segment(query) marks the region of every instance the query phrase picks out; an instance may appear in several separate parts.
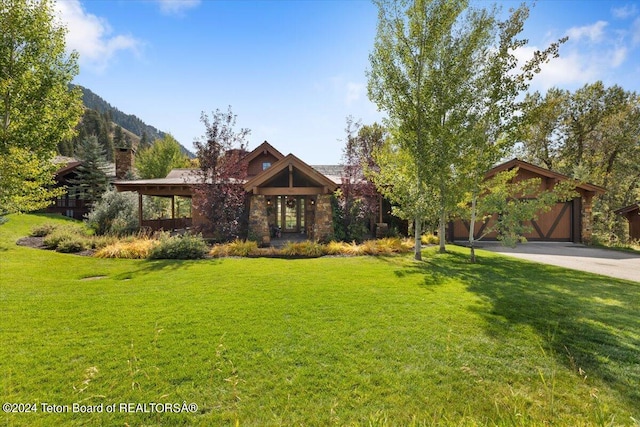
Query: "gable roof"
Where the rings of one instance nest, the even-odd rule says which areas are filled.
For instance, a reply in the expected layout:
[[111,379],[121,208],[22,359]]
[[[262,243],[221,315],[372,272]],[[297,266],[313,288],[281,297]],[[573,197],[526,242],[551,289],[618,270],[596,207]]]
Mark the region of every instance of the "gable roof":
[[485,178],[490,178],[498,173],[518,167],[518,168],[530,171],[538,175],[560,181],[567,180],[571,180],[576,181],[576,187],[586,191],[602,194],[606,192],[605,188],[593,184],[581,182],[566,175],[543,168],[521,160],[517,158],[513,159],[498,165],[486,172]]
[[338,188],[338,184],[316,170],[292,154],[288,154],[287,156],[279,160],[266,170],[247,181],[244,186],[245,191],[249,192],[253,191],[253,189],[262,185],[290,166],[297,169],[314,181],[321,187],[325,187],[332,192]]
[[622,215],[625,215],[631,213],[635,211],[638,211],[639,216],[640,214],[640,202],[637,202],[637,203],[615,210],[614,213]]
[[282,158],[286,157],[266,141],[265,141],[245,156],[244,159],[247,163],[254,159],[260,155],[269,153],[273,155],[278,160],[284,159]]

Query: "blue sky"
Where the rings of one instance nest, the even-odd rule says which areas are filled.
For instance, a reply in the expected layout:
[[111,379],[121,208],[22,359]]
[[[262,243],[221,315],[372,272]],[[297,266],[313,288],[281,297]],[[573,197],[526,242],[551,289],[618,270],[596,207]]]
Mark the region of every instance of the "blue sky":
[[[74,81],[87,87],[124,112],[136,115],[149,124],[172,134],[188,148],[205,133],[199,115],[230,106],[238,118],[238,127],[250,128],[249,149],[267,140],[284,154],[293,153],[310,164],[334,164],[340,161],[345,133],[345,118],[350,115],[369,124],[383,117],[366,97],[366,72],[375,35],[377,10],[369,0],[251,0],[229,1],[197,0],[57,0],[60,19],[68,28],[67,45],[80,53],[80,73]],[[553,86],[572,90],[601,79],[607,85],[617,84],[628,90],[640,91],[640,2],[593,0],[540,0],[532,9],[523,36],[529,39],[529,45],[517,54],[523,57],[568,34],[570,39],[561,49],[559,58],[548,64],[533,83],[532,90],[544,91]],[[503,1],[503,8],[518,7],[520,1]],[[476,0],[475,4],[490,6],[490,1]]]

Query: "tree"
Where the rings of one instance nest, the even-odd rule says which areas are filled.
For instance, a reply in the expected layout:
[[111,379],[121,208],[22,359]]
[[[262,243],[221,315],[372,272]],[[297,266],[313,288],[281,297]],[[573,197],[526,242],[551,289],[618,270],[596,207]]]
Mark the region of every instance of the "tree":
[[196,149],[200,168],[197,173],[199,183],[195,189],[196,195],[193,201],[193,207],[208,221],[203,231],[220,241],[233,239],[239,237],[242,227],[241,219],[243,215],[245,206],[245,193],[242,185],[247,175],[247,164],[241,160],[246,153],[246,138],[250,131],[246,129],[235,130],[236,122],[236,116],[229,107],[227,112],[216,110],[210,118],[206,113],[202,112],[201,119],[206,129],[204,141],[195,141],[194,145]]
[[[557,203],[567,201],[578,195],[575,190],[576,181],[566,180],[558,183],[551,189],[541,190],[541,178],[536,178],[517,180],[518,168],[514,168],[497,174],[489,180],[483,180],[480,186],[480,195],[472,205],[469,199],[460,203],[460,210],[467,210],[474,209],[475,213],[471,215],[472,220],[480,219],[485,224],[481,236],[475,237],[474,228],[470,223],[470,229],[474,233],[470,238],[471,242],[479,240],[491,233],[495,233],[497,239],[507,246],[514,246],[519,242],[526,242],[525,234],[530,233],[533,229],[531,221],[537,220],[540,214],[547,212]],[[475,262],[475,246],[471,244],[471,262]]]
[[171,134],[167,134],[164,138],[156,140],[152,145],[142,149],[136,153],[135,165],[139,176],[144,179],[157,178],[164,178],[172,169],[179,168],[185,168],[189,166],[189,160],[187,156],[182,153],[180,145]]
[[54,176],[57,166],[49,160],[43,160],[34,153],[22,148],[10,147],[7,155],[0,156],[0,206],[0,216],[15,212],[28,212],[43,209],[49,206],[54,198],[64,195],[66,190],[62,187],[54,187]]
[[[56,23],[51,0],[5,0],[0,7],[0,95],[0,157],[28,152],[31,160],[43,162],[52,158],[60,142],[70,138],[82,112],[82,105],[79,91],[69,89],[69,84],[78,71],[76,53],[65,54],[65,28]],[[32,188],[33,181],[3,189],[4,198],[27,200],[16,196],[29,187],[34,194],[43,191],[41,186]],[[16,178],[11,171],[4,169],[0,171],[0,182]],[[25,206],[13,205],[13,209],[24,210]]]
[[640,164],[637,160],[640,156],[640,97],[634,92],[626,91],[619,86],[605,87],[602,82],[588,84],[572,93],[551,88],[544,97],[537,92],[525,100],[523,111],[525,119],[523,130],[519,133],[521,144],[520,153],[527,160],[553,168],[558,171],[584,181],[605,187],[608,192],[594,200],[593,208],[594,222],[594,235],[606,239],[626,239],[625,220],[613,212],[618,208],[636,202],[640,194]]
[[106,167],[105,155],[103,150],[96,137],[92,136],[85,140],[76,152],[76,157],[82,162],[77,168],[77,176],[69,182],[72,184],[71,191],[77,194],[81,194],[84,200],[91,205],[100,199],[103,193],[107,190],[108,184],[108,178],[104,171]]
[[370,231],[372,221],[374,221],[379,208],[380,197],[373,182],[365,174],[365,169],[376,169],[373,153],[375,149],[381,146],[386,136],[386,130],[380,125],[376,123],[372,125],[363,125],[359,122],[355,122],[349,115],[345,129],[347,136],[343,153],[343,162],[344,166],[341,176],[341,188],[337,194],[338,207],[341,211],[339,217],[339,226],[341,230],[336,230],[336,235],[340,235],[346,240],[362,241]]
[[497,21],[497,9],[488,10],[468,8],[468,2],[442,0],[380,1],[378,30],[373,52],[370,56],[371,67],[368,85],[369,96],[389,117],[389,127],[394,128],[416,172],[417,185],[430,187],[438,202],[440,251],[445,251],[445,226],[448,214],[463,197],[465,186],[475,183],[479,187],[479,177],[500,151],[497,136],[502,133],[503,123],[514,110],[516,96],[523,89],[523,81],[531,77],[558,45],[553,45],[544,52],[536,52],[518,76],[509,74],[518,64],[512,51],[523,45],[524,41],[515,39],[529,13],[525,5],[514,11],[505,22]]
[[426,185],[418,176],[416,164],[412,159],[411,154],[404,148],[405,144],[399,141],[399,136],[392,133],[381,146],[374,149],[373,155],[377,168],[368,168],[365,173],[375,184],[381,194],[393,204],[392,214],[400,218],[414,222],[415,256],[417,260],[421,259],[421,245],[422,223],[425,218],[435,218],[438,210],[433,188]]

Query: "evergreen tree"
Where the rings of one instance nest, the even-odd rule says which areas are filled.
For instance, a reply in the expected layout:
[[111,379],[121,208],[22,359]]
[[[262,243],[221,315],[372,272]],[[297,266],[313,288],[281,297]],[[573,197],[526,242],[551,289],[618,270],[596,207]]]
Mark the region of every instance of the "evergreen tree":
[[99,200],[103,193],[107,190],[108,184],[108,177],[104,171],[106,167],[106,161],[103,147],[100,144],[95,136],[91,136],[82,143],[76,152],[76,156],[82,163],[77,169],[77,174],[76,178],[70,181],[72,194],[80,194],[83,199],[90,204],[92,204]]

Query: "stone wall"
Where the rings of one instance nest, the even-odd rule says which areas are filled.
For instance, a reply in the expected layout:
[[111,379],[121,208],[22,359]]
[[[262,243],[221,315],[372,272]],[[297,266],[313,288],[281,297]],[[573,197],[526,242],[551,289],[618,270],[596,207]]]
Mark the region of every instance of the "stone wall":
[[126,175],[133,170],[135,158],[135,151],[130,148],[117,148],[115,151],[115,157],[116,179],[124,179],[128,176]]
[[257,239],[258,243],[261,244],[266,245],[270,243],[270,232],[268,224],[267,203],[264,195],[251,195],[250,202],[250,206],[248,226],[248,234],[250,239]]
[[313,239],[319,241],[326,241],[331,239],[334,233],[333,226],[333,219],[331,203],[331,195],[325,195],[318,195],[315,206],[315,215],[314,234]]

